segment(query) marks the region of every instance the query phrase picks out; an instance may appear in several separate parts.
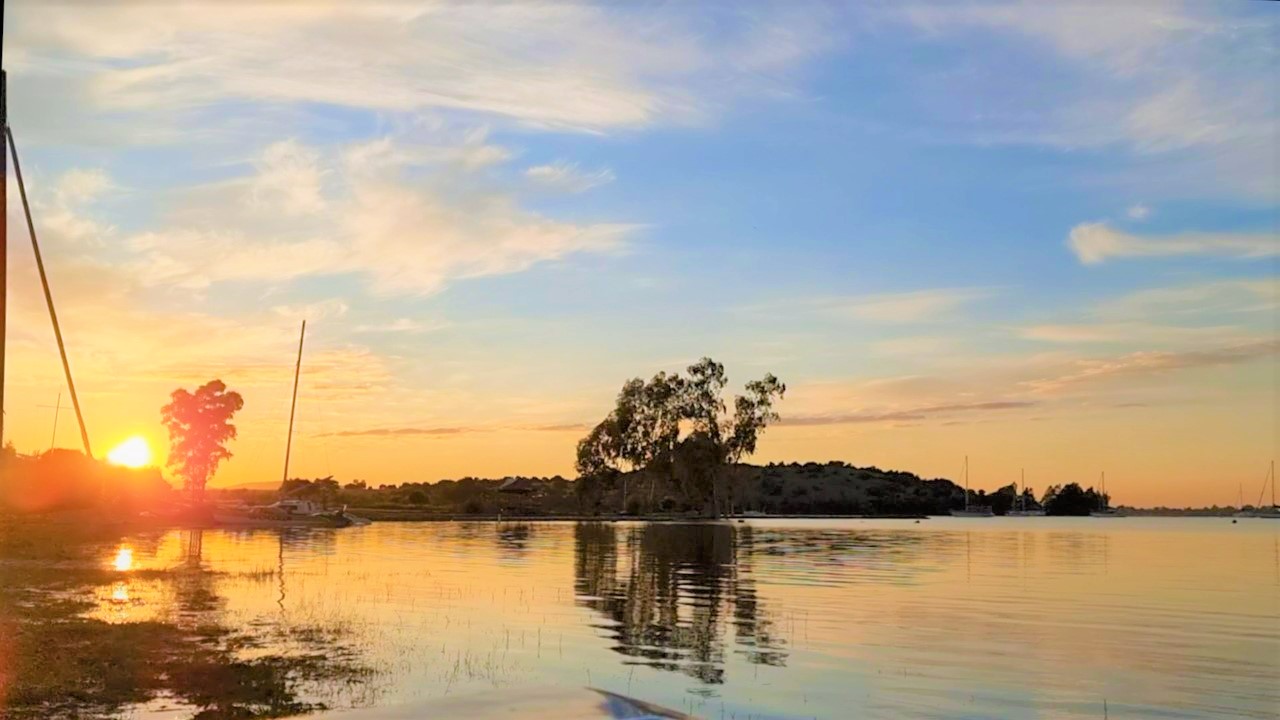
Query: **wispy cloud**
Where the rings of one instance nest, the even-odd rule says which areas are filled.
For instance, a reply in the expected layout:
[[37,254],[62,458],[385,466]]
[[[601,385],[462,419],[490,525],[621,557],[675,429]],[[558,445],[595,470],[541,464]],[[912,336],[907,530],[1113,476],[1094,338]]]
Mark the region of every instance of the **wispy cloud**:
[[1148,218],[1151,214],[1151,209],[1147,206],[1141,203],[1137,203],[1129,207],[1126,211],[1126,215],[1131,219],[1140,221]]
[[543,187],[561,192],[578,193],[612,182],[615,178],[614,173],[606,167],[588,172],[581,170],[576,163],[569,163],[562,160],[550,164],[531,167],[526,169],[524,174],[531,181]]
[[943,415],[1024,409],[1038,405],[1037,401],[1021,400],[1004,400],[967,403],[959,403],[914,407],[900,410],[808,415],[785,415],[780,423],[791,426],[806,426],[915,421],[920,421]]
[[968,304],[992,296],[993,290],[980,288],[942,288],[907,292],[857,296],[830,300],[825,307],[831,313],[870,322],[891,324],[906,323],[919,323],[937,320]]
[[[976,72],[942,90],[956,103],[938,110],[963,113],[974,102],[971,124],[957,113],[954,126],[980,143],[1030,143],[1065,148],[1113,146],[1125,150],[1134,164],[1116,175],[1130,185],[1140,179],[1149,190],[1182,194],[1223,193],[1270,200],[1280,196],[1272,160],[1277,148],[1269,67],[1251,59],[1272,54],[1276,20],[1255,14],[1244,21],[1225,7],[1199,3],[1128,3],[1122,4],[1012,2],[896,3],[885,14],[909,25],[930,40],[982,34],[981,43],[1005,40],[1007,50],[1055,59],[1074,76],[1088,77],[1088,83],[1056,82],[1047,93],[1044,84],[1023,85],[1007,72]],[[1008,54],[974,54],[966,47],[965,63],[1005,62]]]
[[1268,340],[1203,350],[1162,352],[1158,351],[1136,352],[1113,358],[1077,360],[1068,371],[1060,375],[1032,380],[1023,383],[1033,392],[1040,395],[1057,394],[1083,385],[1120,379],[1131,380],[1144,376],[1157,375],[1188,369],[1235,365],[1273,356],[1280,352],[1280,340]]
[[1105,223],[1079,224],[1069,232],[1068,244],[1083,264],[1099,264],[1115,258],[1156,257],[1191,255],[1206,255],[1237,258],[1257,258],[1270,257],[1280,254],[1280,236],[1269,233],[1204,233],[1192,232],[1160,236],[1154,235],[1139,236],[1115,230]]
[[[29,3],[10,14],[11,40],[24,50],[14,63],[57,79],[57,90],[82,104],[150,122],[229,103],[311,103],[397,113],[433,110],[476,113],[535,126],[595,132],[667,122],[693,122],[739,92],[754,92],[762,77],[778,79],[820,47],[824,26],[797,12],[724,12],[716,34],[702,33],[687,15],[635,7],[598,7],[583,3],[532,6],[508,3],[450,3],[422,6],[313,0],[302,4],[186,3],[178,5]],[[176,134],[146,132],[136,137],[153,141]],[[790,38],[790,52],[777,52],[778,37]],[[758,33],[756,22],[777,32]]]
[[359,325],[354,328],[354,332],[361,333],[422,333],[442,329],[449,326],[449,323],[442,321],[430,321],[426,322],[410,318],[398,318],[385,323]]

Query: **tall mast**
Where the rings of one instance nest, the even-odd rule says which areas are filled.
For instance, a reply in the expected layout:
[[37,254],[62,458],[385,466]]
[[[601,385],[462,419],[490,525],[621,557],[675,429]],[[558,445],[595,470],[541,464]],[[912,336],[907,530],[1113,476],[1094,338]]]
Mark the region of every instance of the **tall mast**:
[[77,420],[86,457],[93,458],[89,437],[77,394],[65,346],[39,244],[23,179],[15,141],[11,129],[6,126],[4,132],[12,159],[26,223],[31,240],[33,253],[47,306],[72,404]]
[[3,68],[3,41],[4,11],[3,2],[0,2],[0,448],[3,448],[5,369],[6,343],[7,291],[7,129],[7,78]]
[[282,484],[288,480],[288,472],[291,450],[291,443],[294,421],[302,355],[305,333],[306,321],[302,320],[298,350],[297,359],[295,367],[295,376],[292,395],[291,408],[287,440]]
[[967,512],[970,503],[969,498],[969,468],[968,455],[965,456],[964,473],[965,491],[964,504],[964,508]]

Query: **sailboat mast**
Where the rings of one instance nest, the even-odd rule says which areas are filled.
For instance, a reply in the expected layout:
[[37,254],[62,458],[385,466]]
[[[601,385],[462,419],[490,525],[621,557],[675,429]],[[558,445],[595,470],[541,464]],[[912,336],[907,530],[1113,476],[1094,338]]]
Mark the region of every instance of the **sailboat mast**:
[[7,141],[7,77],[3,69],[3,42],[4,8],[0,1],[0,448],[3,448],[5,369],[7,325],[7,161],[8,154]]
[[291,443],[295,417],[297,394],[300,374],[300,370],[305,334],[306,321],[302,320],[301,328],[292,395],[290,416],[286,447],[282,484],[288,480],[289,465],[291,450]]
[[968,511],[970,503],[969,496],[969,466],[968,455],[965,456],[964,473],[965,490],[964,505],[964,510]]

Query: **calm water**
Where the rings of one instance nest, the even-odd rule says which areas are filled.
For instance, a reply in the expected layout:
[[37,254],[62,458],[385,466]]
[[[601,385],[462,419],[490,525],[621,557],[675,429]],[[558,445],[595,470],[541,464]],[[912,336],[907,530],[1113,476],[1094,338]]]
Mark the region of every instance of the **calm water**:
[[[1225,519],[949,518],[922,521],[756,521],[744,524],[536,524],[452,523],[387,524],[333,531],[171,533],[132,539],[103,553],[120,580],[98,589],[100,617],[115,621],[212,616],[219,622],[286,638],[285,630],[322,628],[335,633],[376,671],[362,682],[310,689],[335,706],[391,705],[426,698],[522,686],[595,685],[708,717],[1103,718],[1138,718],[1274,718],[1280,714],[1280,521]],[[180,566],[192,569],[179,584],[138,570]],[[132,714],[156,714],[159,703]]]

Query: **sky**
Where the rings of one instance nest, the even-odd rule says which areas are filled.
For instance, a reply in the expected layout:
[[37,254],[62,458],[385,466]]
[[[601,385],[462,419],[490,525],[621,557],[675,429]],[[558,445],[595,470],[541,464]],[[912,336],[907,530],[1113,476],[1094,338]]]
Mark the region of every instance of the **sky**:
[[[993,489],[1025,475],[1028,485],[1106,480],[1118,504],[1220,505],[1254,501],[1279,445],[1280,269],[1280,7],[1267,3],[420,3],[100,3],[8,2],[5,45],[10,117],[95,455],[139,434],[163,457],[167,443],[158,415],[170,392],[220,378],[244,396],[238,438],[212,486],[276,481],[281,475],[299,322],[308,322],[290,475],[390,483],[476,476],[572,474],[575,442],[608,412],[622,381],[712,357],[726,365],[733,388],[771,371],[788,385],[780,424],[767,430],[754,461],[844,461],[957,479],[968,455],[973,487]],[[54,437],[54,403],[69,404],[16,193],[9,192],[10,297],[5,439],[25,453],[79,445],[73,419],[64,408]]]

